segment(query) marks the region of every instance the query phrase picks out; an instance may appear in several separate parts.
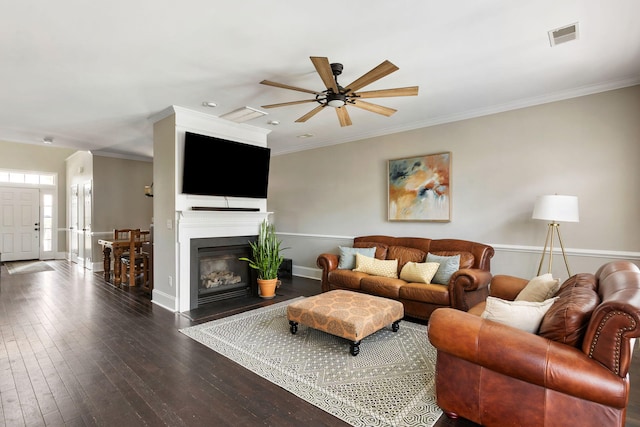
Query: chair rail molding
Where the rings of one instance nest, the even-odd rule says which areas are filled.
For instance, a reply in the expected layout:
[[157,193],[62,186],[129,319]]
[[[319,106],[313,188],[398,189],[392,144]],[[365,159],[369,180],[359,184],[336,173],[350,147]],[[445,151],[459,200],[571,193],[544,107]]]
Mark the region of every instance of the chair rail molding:
[[[630,260],[640,260],[640,252],[603,250],[591,249],[587,249],[565,248],[565,253],[569,256],[575,256],[593,258],[618,258]],[[543,246],[529,246],[515,245],[495,244],[489,243],[496,251],[507,252],[526,253],[530,253],[539,255],[543,250]],[[553,249],[553,254],[561,254],[561,248],[557,247]]]

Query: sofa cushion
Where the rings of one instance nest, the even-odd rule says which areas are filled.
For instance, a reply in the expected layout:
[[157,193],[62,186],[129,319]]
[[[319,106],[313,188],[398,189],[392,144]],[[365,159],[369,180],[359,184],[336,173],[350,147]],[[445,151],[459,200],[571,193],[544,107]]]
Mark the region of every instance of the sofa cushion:
[[536,277],[530,280],[526,286],[518,294],[515,299],[515,301],[524,301],[541,302],[554,296],[554,295],[558,290],[560,286],[559,279],[554,279],[551,273],[547,273]]
[[469,309],[467,313],[472,314],[481,317],[481,316],[484,311],[486,307],[486,300],[482,301]]
[[447,286],[437,284],[407,283],[399,289],[399,298],[402,300],[408,300],[426,302],[437,305],[450,306],[451,304],[449,292],[449,287]]
[[451,256],[444,256],[428,253],[427,256],[427,262],[435,262],[440,264],[438,270],[432,280],[432,283],[435,283],[444,285],[448,285],[451,277],[459,269],[460,261],[460,256],[459,254]]
[[459,269],[468,268],[472,268],[475,260],[474,256],[471,252],[461,251],[430,251],[432,254],[440,256],[452,256],[459,255],[460,257],[459,265]]
[[338,269],[346,269],[351,270],[355,268],[355,254],[360,253],[367,256],[372,257],[374,256],[376,249],[375,247],[365,248],[356,248],[339,246],[340,255],[339,260]]
[[579,283],[583,286],[576,286],[568,285],[558,292],[557,300],[551,307],[542,320],[538,334],[546,338],[569,345],[580,348],[593,311],[600,304],[600,299],[596,291],[592,290],[588,284],[592,278],[595,286],[595,277],[589,274],[583,275],[592,277],[569,278],[574,285]]
[[387,253],[387,259],[391,260],[395,259],[398,260],[398,275],[404,266],[408,262],[423,262],[425,259],[426,253],[419,249],[402,246],[390,246]]
[[487,297],[485,309],[481,316],[483,318],[501,323],[532,333],[537,333],[544,315],[558,298],[552,298],[542,302],[516,301],[508,301],[490,296]]
[[429,284],[437,271],[440,264],[432,262],[430,263],[407,262],[402,268],[400,274],[400,278],[408,282],[412,282]]
[[380,242],[354,242],[353,247],[356,248],[368,248],[375,247],[376,249],[375,254],[375,258],[385,260],[387,255],[388,245]]
[[397,278],[397,268],[398,262],[396,259],[392,260],[381,260],[374,258],[365,256],[358,253],[356,255],[356,268],[352,271],[365,273],[377,276],[380,276],[392,278]]
[[360,288],[360,282],[362,278],[368,276],[366,273],[356,272],[349,270],[343,270],[337,269],[329,272],[329,282],[333,285],[342,288],[357,290],[361,289]]
[[580,273],[573,276],[568,279],[561,285],[556,294],[558,296],[563,292],[570,288],[575,287],[582,287],[597,291],[597,283],[595,275],[588,273]]
[[399,290],[407,283],[401,279],[379,276],[368,275],[370,276],[363,277],[360,283],[360,288],[362,292],[386,298],[397,299],[399,298]]

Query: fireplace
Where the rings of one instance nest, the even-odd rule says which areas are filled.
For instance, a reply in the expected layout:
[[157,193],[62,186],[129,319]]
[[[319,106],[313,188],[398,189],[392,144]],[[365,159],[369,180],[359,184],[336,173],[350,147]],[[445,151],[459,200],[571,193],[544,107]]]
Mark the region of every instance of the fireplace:
[[257,236],[236,236],[232,237],[199,238],[191,239],[190,285],[191,305],[192,309],[204,304],[229,299],[257,295],[257,288],[254,276],[246,261],[240,261],[239,257],[250,257],[251,249],[248,242],[256,240]]
[[[200,279],[198,270],[197,255],[199,248],[217,248],[221,246],[243,246],[256,239],[260,224],[270,213],[260,211],[256,212],[183,210],[178,212],[176,223],[178,231],[178,273],[176,287],[176,297],[175,306],[177,311],[184,312],[198,308],[198,283]],[[255,270],[249,270],[251,285],[255,290],[255,294],[257,297],[257,286]],[[161,298],[166,296],[154,289],[154,300],[156,295]],[[167,299],[172,296],[166,295]],[[248,268],[246,262],[244,267]]]

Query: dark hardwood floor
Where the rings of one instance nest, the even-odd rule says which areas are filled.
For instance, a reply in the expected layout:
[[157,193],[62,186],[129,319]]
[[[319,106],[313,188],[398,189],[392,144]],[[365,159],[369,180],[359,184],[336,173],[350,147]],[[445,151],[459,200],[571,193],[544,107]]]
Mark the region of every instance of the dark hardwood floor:
[[[183,315],[171,313],[150,303],[148,298],[136,290],[118,289],[105,282],[100,275],[83,270],[66,261],[49,262],[55,271],[27,274],[9,275],[4,265],[0,270],[0,426],[257,426],[343,426],[347,424],[252,373],[178,332],[180,328],[303,295],[307,296],[319,293],[319,281],[300,278],[284,280],[275,299],[266,301],[256,298],[225,304],[212,304]],[[633,387],[627,425],[640,427],[640,395]],[[640,355],[636,351],[631,377],[632,386],[640,380]],[[436,426],[475,426],[466,420],[452,421],[443,416]]]

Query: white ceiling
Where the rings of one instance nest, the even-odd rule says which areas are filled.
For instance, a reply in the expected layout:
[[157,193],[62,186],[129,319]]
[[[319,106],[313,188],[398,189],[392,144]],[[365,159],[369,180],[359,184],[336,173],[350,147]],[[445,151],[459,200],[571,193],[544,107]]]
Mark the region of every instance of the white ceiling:
[[[103,2],[23,0],[4,2],[0,15],[0,140],[40,144],[45,136],[54,137],[54,145],[144,157],[152,157],[152,116],[174,105],[218,116],[238,108],[305,99],[313,95],[258,84],[264,79],[319,91],[325,88],[308,57],[324,56],[345,66],[339,83],[348,84],[387,58],[401,69],[361,90],[381,89],[419,85],[419,96],[367,100],[399,110],[391,118],[350,107],[352,127],[340,127],[335,113],[327,108],[303,124],[293,121],[313,108],[311,103],[266,110],[270,114],[247,123],[272,130],[268,140],[274,154],[338,143],[441,123],[640,83],[640,0],[459,0],[444,2],[420,0],[336,0],[287,2],[274,0],[231,1],[227,0],[112,0]],[[579,21],[579,40],[550,48],[547,31]],[[203,100],[216,102],[217,108],[202,107]],[[280,126],[267,125],[268,120],[279,120]],[[302,134],[314,134],[313,138],[297,138]]]

